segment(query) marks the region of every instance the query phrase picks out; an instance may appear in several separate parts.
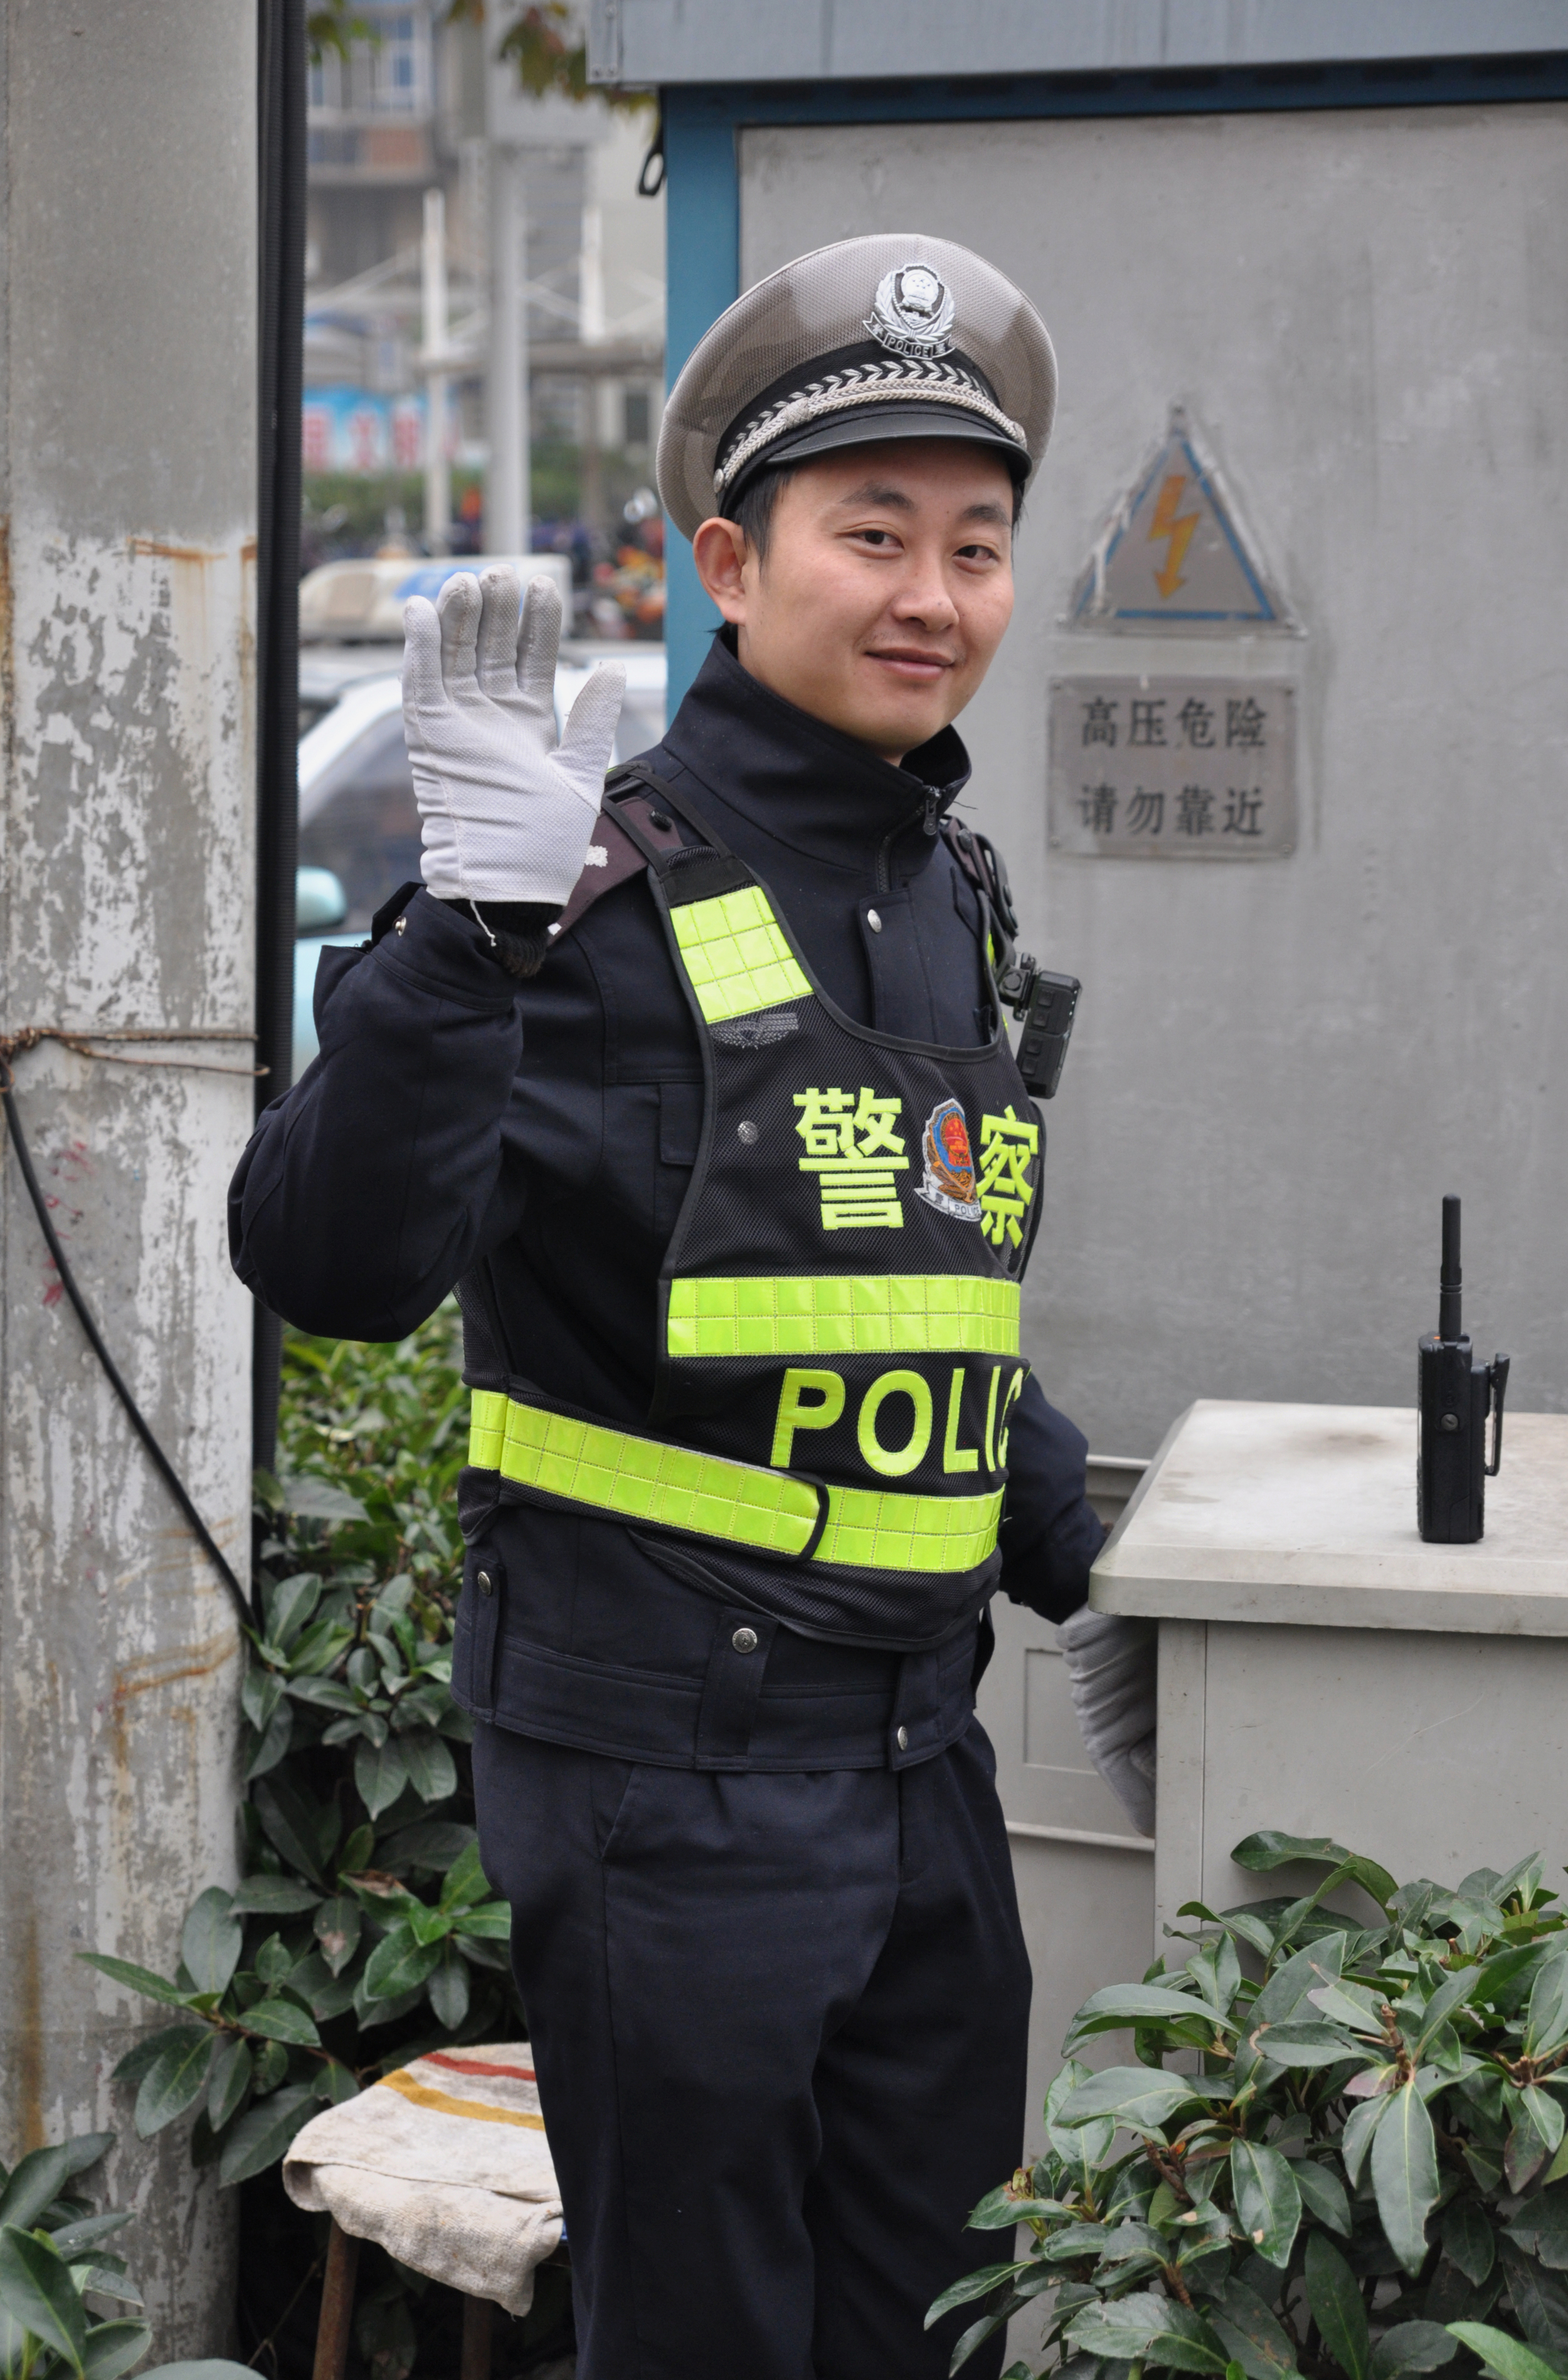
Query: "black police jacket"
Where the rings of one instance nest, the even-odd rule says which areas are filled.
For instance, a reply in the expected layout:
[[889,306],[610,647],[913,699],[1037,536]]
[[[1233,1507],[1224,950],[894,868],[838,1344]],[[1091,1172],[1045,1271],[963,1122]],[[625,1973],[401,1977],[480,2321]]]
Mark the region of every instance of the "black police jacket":
[[[704,1096],[699,1041],[644,879],[606,892],[553,944],[539,976],[519,984],[495,965],[480,930],[462,913],[419,891],[362,950],[323,952],[315,995],[321,1055],[261,1120],[231,1188],[231,1248],[238,1274],[266,1305],[311,1332],[385,1342],[405,1335],[462,1281],[466,1315],[483,1308],[504,1341],[502,1361],[558,1398],[634,1429],[646,1424],[653,1383],[658,1269],[695,1160]],[[970,1624],[940,1651],[906,1654],[814,1639],[716,1602],[650,1559],[619,1522],[493,1501],[493,1476],[468,1473],[462,1512],[468,1547],[455,1664],[454,1691],[474,1713],[544,1739],[663,1765],[786,1769],[904,1765],[939,1751],[966,1726],[991,1633]],[[826,990],[851,1016],[879,1030],[952,1047],[990,1038],[978,902],[934,827],[968,781],[967,755],[949,729],[894,768],[749,678],[721,636],[649,764],[694,803],[771,889]],[[1103,1532],[1085,1497],[1085,1440],[1030,1379],[1014,1412],[1001,1585],[1010,1597],[1057,1621],[1080,1606]],[[744,1624],[761,1633],[757,1657],[736,1664],[730,1646]]]

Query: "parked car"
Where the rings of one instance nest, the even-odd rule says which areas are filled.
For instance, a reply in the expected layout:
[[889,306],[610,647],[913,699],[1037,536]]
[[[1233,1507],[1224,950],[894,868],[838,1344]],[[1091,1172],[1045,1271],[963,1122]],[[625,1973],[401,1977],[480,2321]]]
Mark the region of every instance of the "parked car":
[[[311,997],[319,952],[325,943],[354,944],[364,939],[375,912],[399,885],[420,876],[420,825],[405,744],[395,656],[383,648],[379,666],[371,674],[346,676],[339,692],[301,737],[298,749],[300,878],[298,896],[294,1018],[294,1068],[296,1078],[317,1051]],[[613,758],[619,761],[656,744],[663,733],[666,686],[664,649],[649,644],[615,643],[601,647],[572,641],[563,646],[555,681],[556,726],[561,729],[595,662],[612,658],[625,664],[628,682]]]

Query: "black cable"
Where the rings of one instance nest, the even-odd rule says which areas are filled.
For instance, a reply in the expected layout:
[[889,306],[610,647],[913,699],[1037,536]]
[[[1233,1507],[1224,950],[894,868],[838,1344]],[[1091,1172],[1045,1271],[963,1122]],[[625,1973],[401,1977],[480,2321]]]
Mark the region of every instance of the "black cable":
[[249,1603],[234,1571],[214,1540],[131,1394],[103,1341],[74,1276],[36,1176],[15,1099],[15,1078],[8,1062],[0,1056],[0,1100],[4,1103],[7,1127],[28,1194],[61,1281],[98,1361],[153,1463],[190,1527],[219,1574],[246,1628],[255,1624]]
[[[258,0],[259,349],[257,869],[256,1011],[258,1061],[267,1071],[259,1083],[257,1111],[285,1092],[291,1080],[298,844],[298,630],[308,60],[306,0]],[[282,1325],[258,1303],[253,1352],[252,1461],[270,1471],[275,1459]]]

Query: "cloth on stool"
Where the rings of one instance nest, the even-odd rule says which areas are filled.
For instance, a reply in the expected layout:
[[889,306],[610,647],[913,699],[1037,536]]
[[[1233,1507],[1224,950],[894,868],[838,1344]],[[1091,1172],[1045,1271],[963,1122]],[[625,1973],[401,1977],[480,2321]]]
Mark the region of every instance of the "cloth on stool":
[[409,2267],[470,2295],[493,2300],[516,2315],[528,2313],[533,2299],[533,2267],[551,2253],[561,2240],[562,2206],[543,2126],[529,2045],[524,2043],[431,2052],[351,2099],[325,2109],[298,2132],[284,2163],[284,2182],[290,2198],[308,2212],[330,2212],[346,2233],[374,2240]]

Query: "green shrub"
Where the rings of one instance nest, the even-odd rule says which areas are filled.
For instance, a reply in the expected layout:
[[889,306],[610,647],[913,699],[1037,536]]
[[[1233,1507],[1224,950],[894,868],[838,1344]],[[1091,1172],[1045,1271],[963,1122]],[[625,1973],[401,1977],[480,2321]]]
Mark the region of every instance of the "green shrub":
[[485,1886],[475,1846],[468,1720],[450,1697],[451,1642],[461,1558],[455,1481],[466,1457],[467,1394],[461,1384],[454,1305],[400,1343],[383,1347],[288,1335],[280,1423],[280,1479],[258,1475],[263,1627],[248,1644],[242,1688],[247,1780],[239,1890],[207,1888],[185,1917],[179,1967],[170,1979],[103,1954],[84,1954],[102,1972],[170,2010],[171,2022],[138,2043],[115,2070],[135,2092],[134,2124],[144,2138],[189,2113],[195,2159],[216,2162],[225,2185],[275,2166],[310,2114],[440,2043],[516,2035],[523,2023],[508,1968],[509,1912]]
[[[1316,1892],[1215,1912],[1189,1902],[1185,1963],[1095,1992],[1076,2015],[1045,2106],[1047,2152],[975,2209],[971,2228],[1028,2231],[1027,2253],[973,2274],[935,2301],[928,2323],[963,2303],[984,2308],[954,2350],[953,2371],[1014,2313],[1042,2301],[1044,2372],[1102,2380],[1166,2370],[1240,2380],[1387,2380],[1443,2366],[1522,2380],[1568,2374],[1568,1933],[1537,1858],[1468,1876],[1454,1891],[1424,1880],[1401,1886],[1375,1863],[1330,1842],[1261,1832],[1231,1854],[1254,1873],[1301,1861],[1327,1869]],[[1100,2033],[1131,2030],[1136,2063],[1095,2073],[1070,2054]],[[1378,1918],[1366,1925],[1323,1905],[1330,1891],[1358,1886]],[[1034,2366],[1019,2362],[1005,2380],[1034,2380]]]

